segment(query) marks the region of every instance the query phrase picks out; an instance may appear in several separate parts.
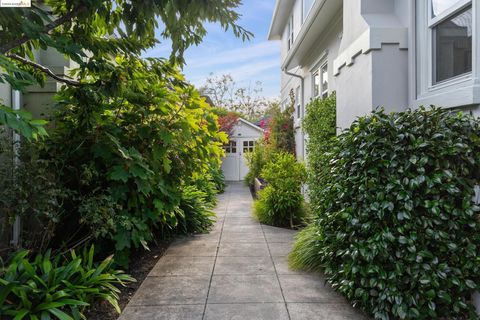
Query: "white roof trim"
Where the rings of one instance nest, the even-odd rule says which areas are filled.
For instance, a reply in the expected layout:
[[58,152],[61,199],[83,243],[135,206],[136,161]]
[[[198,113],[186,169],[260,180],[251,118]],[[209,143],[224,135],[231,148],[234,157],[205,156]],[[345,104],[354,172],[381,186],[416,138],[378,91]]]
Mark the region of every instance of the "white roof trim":
[[276,0],[276,1],[272,18],[269,29],[268,36],[268,40],[281,40],[282,35],[288,19],[292,12],[292,8],[296,0]]
[[262,132],[263,133],[264,131],[265,130],[260,127],[242,118],[239,118],[238,121],[240,121],[253,128],[257,130]]

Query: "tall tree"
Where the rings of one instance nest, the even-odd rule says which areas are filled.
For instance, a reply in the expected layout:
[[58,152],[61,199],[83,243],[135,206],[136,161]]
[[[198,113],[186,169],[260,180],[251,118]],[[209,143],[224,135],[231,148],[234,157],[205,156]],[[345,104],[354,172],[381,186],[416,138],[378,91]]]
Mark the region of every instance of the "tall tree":
[[[240,16],[235,10],[241,5],[241,0],[69,0],[32,0],[32,8],[1,8],[0,13],[0,67],[3,71],[0,75],[0,82],[10,84],[15,90],[24,90],[26,86],[42,82],[47,75],[69,86],[80,86],[86,83],[94,83],[98,81],[109,81],[109,79],[99,79],[91,76],[90,71],[113,70],[115,66],[112,56],[139,57],[141,53],[162,41],[156,37],[155,30],[161,27],[161,39],[170,39],[173,44],[170,59],[173,64],[183,65],[184,61],[183,54],[189,46],[199,44],[206,34],[205,22],[217,22],[226,30],[231,29],[236,36],[246,40],[253,35],[237,24]],[[47,67],[35,60],[34,50],[53,48],[79,64],[75,79],[57,76]],[[9,124],[6,119],[10,109],[0,107],[0,124]]]
[[267,108],[272,102],[265,98],[262,94],[263,90],[262,83],[259,81],[255,82],[254,86],[243,87],[237,84],[230,74],[225,74],[217,76],[210,74],[205,83],[199,90],[204,94],[209,96],[212,100],[215,107],[224,108],[230,111],[236,112],[241,114],[249,120],[258,120],[264,113]]

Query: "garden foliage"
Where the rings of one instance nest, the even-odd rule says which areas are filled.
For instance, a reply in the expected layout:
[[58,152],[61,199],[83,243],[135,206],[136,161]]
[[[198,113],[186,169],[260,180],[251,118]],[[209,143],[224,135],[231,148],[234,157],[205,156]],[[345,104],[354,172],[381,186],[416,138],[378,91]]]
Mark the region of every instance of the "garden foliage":
[[[204,231],[211,223],[211,206],[216,192],[224,187],[219,165],[225,135],[218,132],[217,118],[195,89],[184,80],[177,67],[184,64],[183,54],[188,47],[201,42],[206,33],[205,22],[217,22],[224,30],[231,29],[237,38],[248,39],[253,35],[237,24],[240,16],[235,10],[242,4],[240,0],[185,1],[169,0],[121,1],[45,0],[26,8],[5,8],[0,11],[0,84],[7,83],[12,89],[25,92],[28,86],[44,84],[48,76],[64,86],[56,97],[58,104],[47,134],[44,121],[35,120],[25,111],[14,111],[0,102],[0,124],[14,130],[30,140],[42,140],[32,145],[22,143],[21,161],[11,161],[17,154],[8,154],[1,148],[0,210],[11,222],[18,216],[23,218],[23,244],[40,253],[48,247],[67,249],[88,242],[97,242],[100,256],[107,256],[115,251],[115,263],[127,265],[131,249],[146,247],[156,237],[165,237],[177,232]],[[105,289],[101,281],[95,283],[81,296],[72,298],[62,290],[67,281],[49,288],[43,275],[58,272],[59,281],[65,279],[76,285],[67,273],[83,264],[74,257],[65,264],[47,254],[38,262],[29,262],[25,253],[18,253],[11,265],[12,270],[20,274],[19,284],[29,286],[34,299],[44,299],[46,304],[31,303],[21,289],[9,291],[7,310],[9,315],[17,312],[15,319],[29,316],[33,319],[68,318],[64,313],[70,313],[76,319],[81,318],[80,308],[96,297],[114,301],[115,295],[101,293],[110,288],[109,278],[105,277]],[[50,52],[61,53],[71,66],[78,67],[66,76],[59,76],[38,61],[38,57]],[[169,63],[162,60],[140,58],[145,51],[159,43],[160,39],[171,39],[172,48]],[[95,271],[91,263],[79,272],[97,277],[105,267],[103,262]],[[160,23],[162,27],[160,38],[155,31]],[[50,301],[63,298],[62,303]],[[4,290],[0,298],[6,299]]]
[[303,196],[301,188],[307,175],[303,164],[299,163],[292,154],[284,152],[278,152],[264,167],[260,175],[267,181],[267,186],[259,192],[258,199],[254,205],[254,212],[259,221],[263,223],[276,226],[293,228],[305,222],[305,211],[303,205]]
[[291,100],[290,104],[282,111],[278,105],[270,110],[271,116],[267,130],[268,141],[272,146],[274,150],[292,153],[295,154],[295,135],[294,122],[295,100],[292,91],[290,96]]
[[480,285],[480,262],[478,258],[480,245],[480,225],[478,219],[479,208],[473,203],[474,189],[480,170],[480,123],[471,116],[435,108],[421,109],[389,114],[379,111],[355,121],[350,128],[342,133],[331,147],[328,184],[309,186],[318,194],[312,206],[317,216],[316,231],[308,231],[316,239],[298,239],[316,248],[309,259],[301,257],[310,268],[322,267],[329,283],[352,302],[377,319],[404,319],[459,318],[477,319],[474,309],[470,302],[471,293]]
[[190,184],[205,192],[206,200],[212,202],[216,192],[216,186],[210,173],[218,169],[225,135],[218,132],[217,118],[195,89],[185,81],[178,71],[163,61],[151,59],[147,61],[137,59],[117,58],[115,67],[91,75],[98,78],[96,85],[64,88],[58,96],[59,110],[55,117],[56,127],[44,148],[43,156],[62,166],[57,172],[64,188],[78,195],[63,205],[67,208],[58,226],[65,232],[79,235],[71,241],[79,241],[84,237],[96,236],[114,243],[117,263],[126,264],[131,248],[147,247],[157,230],[163,236],[173,233],[179,222],[178,210],[182,197],[182,189]]
[[120,308],[118,304],[118,295],[120,290],[116,287],[135,280],[121,271],[113,268],[111,256],[98,264],[94,263],[94,251],[92,246],[89,251],[85,249],[79,256],[72,250],[67,258],[60,255],[52,256],[50,251],[36,256],[33,260],[29,258],[29,251],[19,251],[5,267],[0,268],[0,315],[9,316],[15,319],[86,319],[83,313],[84,309],[92,303],[101,300],[108,301],[120,314]]
[[[307,163],[307,176],[308,192],[311,209],[315,212],[319,212],[316,208],[323,198],[321,192],[328,183],[330,175],[330,163],[329,153],[334,145],[336,136],[336,95],[333,93],[323,99],[313,99],[306,107],[306,112],[303,122],[303,127],[307,136],[306,142],[308,162]],[[291,267],[299,269],[314,270],[319,270],[319,253],[317,239],[319,235],[317,226],[312,224],[300,231],[296,238],[296,240],[289,257],[289,263]]]
[[181,233],[192,233],[207,232],[213,224],[215,220],[215,214],[212,210],[212,202],[208,201],[208,196],[205,192],[198,189],[194,186],[188,186],[182,189],[182,195],[180,204],[178,208],[180,220],[179,218],[178,228]]
[[244,155],[246,159],[249,170],[245,178],[245,183],[250,186],[254,186],[255,178],[262,178],[261,173],[264,167],[268,161],[272,158],[274,151],[271,145],[266,141],[262,139],[257,141],[256,142],[254,150]]
[[324,99],[316,99],[311,101],[306,107],[306,114],[303,120],[303,128],[308,138],[306,140],[308,163],[308,184],[317,187],[309,188],[309,197],[312,203],[318,202],[318,190],[328,182],[329,172],[329,160],[327,155],[335,141],[336,135],[336,95],[333,93]]

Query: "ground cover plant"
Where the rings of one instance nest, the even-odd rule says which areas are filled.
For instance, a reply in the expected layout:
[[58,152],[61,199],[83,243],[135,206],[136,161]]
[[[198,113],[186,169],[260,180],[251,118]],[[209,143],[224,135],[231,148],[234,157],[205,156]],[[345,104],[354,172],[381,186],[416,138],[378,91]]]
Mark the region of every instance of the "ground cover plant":
[[85,249],[78,255],[72,250],[66,258],[61,255],[52,256],[49,250],[44,254],[39,254],[33,259],[29,257],[29,252],[25,250],[15,254],[5,267],[0,268],[0,315],[9,316],[13,319],[63,319],[86,319],[83,314],[86,307],[99,300],[106,300],[119,312],[118,300],[119,286],[135,280],[118,269],[113,268],[113,261],[111,257],[98,264],[94,264],[94,250],[93,245],[89,250]]
[[321,186],[313,185],[319,194],[312,206],[316,215],[315,231],[309,231],[313,239],[298,239],[313,246],[310,259],[303,259],[309,268],[322,268],[330,284],[358,306],[377,319],[429,319],[433,318],[478,319],[469,297],[480,284],[479,273],[480,225],[478,219],[479,208],[472,201],[480,167],[479,151],[480,123],[472,116],[436,108],[421,108],[399,113],[387,114],[377,111],[354,122],[351,127],[339,136],[330,153],[330,176],[326,185]]
[[306,216],[306,211],[303,202],[304,198],[301,189],[306,176],[306,172],[303,164],[298,162],[292,154],[284,152],[278,152],[264,167],[260,175],[267,181],[267,186],[258,193],[258,199],[254,204],[254,214],[260,222],[274,226],[294,228],[304,223]]

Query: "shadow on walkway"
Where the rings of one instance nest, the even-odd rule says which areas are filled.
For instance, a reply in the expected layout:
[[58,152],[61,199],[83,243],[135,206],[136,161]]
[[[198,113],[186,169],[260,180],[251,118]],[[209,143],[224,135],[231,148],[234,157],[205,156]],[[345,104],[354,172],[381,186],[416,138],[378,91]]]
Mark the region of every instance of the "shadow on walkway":
[[119,320],[203,320],[289,320],[355,320],[364,318],[326,284],[322,276],[293,271],[288,268],[287,257],[293,243],[295,231],[262,225],[251,218],[252,199],[249,189],[240,183],[231,183],[224,194],[220,195],[218,205],[215,209],[218,219],[211,233],[177,240],[173,243],[148,276],[122,314]]

